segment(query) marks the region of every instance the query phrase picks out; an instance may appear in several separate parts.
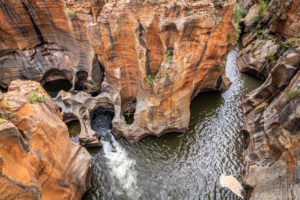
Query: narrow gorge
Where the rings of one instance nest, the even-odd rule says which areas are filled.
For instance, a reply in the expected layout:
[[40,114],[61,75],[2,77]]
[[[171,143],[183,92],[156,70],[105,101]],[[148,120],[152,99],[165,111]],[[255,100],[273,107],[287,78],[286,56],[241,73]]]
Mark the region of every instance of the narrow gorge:
[[0,199],[6,199],[172,199],[240,199],[231,187],[221,187],[220,176],[229,175],[239,180],[243,187],[242,196],[246,199],[300,199],[300,164],[298,157],[300,150],[300,0],[75,0],[74,0],[0,0],[0,105]]

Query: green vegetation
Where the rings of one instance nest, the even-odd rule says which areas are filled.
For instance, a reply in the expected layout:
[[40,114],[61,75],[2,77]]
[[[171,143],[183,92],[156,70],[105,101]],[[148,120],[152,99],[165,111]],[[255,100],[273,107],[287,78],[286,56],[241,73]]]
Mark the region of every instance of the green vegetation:
[[237,32],[236,38],[238,41],[242,32],[241,28],[239,24],[239,23],[242,17],[243,19],[247,14],[247,12],[241,8],[237,5],[236,5],[234,9],[234,15],[235,29]]
[[247,13],[247,12],[248,11],[244,10],[237,5],[236,5],[234,9],[234,19],[235,23],[239,23],[240,19],[246,17]]
[[259,39],[264,39],[264,35],[261,33],[263,33],[262,26],[259,22],[260,20],[264,15],[267,10],[268,5],[270,1],[271,0],[258,0],[259,5],[259,9],[258,14],[254,23],[255,27],[256,25],[257,33],[258,33],[257,36]]
[[67,9],[65,10],[69,17],[73,18],[77,17],[77,12],[74,11],[69,8],[65,8]]
[[285,94],[285,99],[288,101],[290,101],[296,98],[300,95],[300,87],[299,89],[290,91]]
[[275,60],[275,54],[273,53],[269,53],[267,56],[268,60],[271,61]]
[[4,123],[3,122],[2,118],[1,120],[0,118],[0,124]]
[[171,50],[169,50],[165,53],[166,57],[166,62],[170,62],[171,60],[172,55],[173,57],[173,51]]
[[265,13],[268,6],[269,1],[263,0],[258,0],[260,6],[258,14],[258,18],[262,17],[262,15],[263,17]]
[[300,47],[300,35],[299,35],[295,38],[290,38],[283,42],[281,42],[281,45],[287,48],[296,48]]
[[155,79],[155,76],[153,75],[148,75],[146,78],[146,80],[147,84],[152,85]]
[[28,97],[28,101],[33,104],[34,103],[38,102],[42,102],[46,101],[46,97],[36,89],[34,90],[32,90]]
[[168,78],[169,76],[169,74],[165,73],[163,73],[163,74],[156,77],[153,75],[148,75],[146,78],[146,80],[147,84],[152,86],[154,82],[154,81],[159,82],[160,82],[161,78]]
[[229,33],[228,35],[227,33],[227,42],[230,42],[232,37],[233,36]]

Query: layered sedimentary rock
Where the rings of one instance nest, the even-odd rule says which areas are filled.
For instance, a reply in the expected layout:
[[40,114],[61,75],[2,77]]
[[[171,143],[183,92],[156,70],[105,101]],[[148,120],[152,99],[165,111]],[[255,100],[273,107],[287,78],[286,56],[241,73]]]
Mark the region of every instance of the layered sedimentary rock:
[[[229,49],[230,44],[234,42],[232,22],[234,2],[225,2],[222,8],[215,7],[212,1],[144,1],[132,0],[127,2],[121,1],[109,3],[104,6],[95,26],[90,26],[88,32],[90,40],[100,61],[105,67],[106,78],[104,83],[107,87],[105,91],[109,93],[113,100],[115,115],[113,122],[114,134],[125,138],[132,143],[147,135],[154,135],[159,136],[168,132],[185,132],[189,126],[190,113],[189,109],[191,99],[200,92],[211,90],[224,90],[229,86],[229,81],[224,75],[224,67],[221,62],[225,57]],[[127,104],[136,104],[133,124],[127,124],[122,114],[125,108],[132,107]]]
[[[243,29],[243,35],[241,39],[244,49],[239,52],[238,61],[238,65],[241,72],[245,72],[251,74],[253,74],[259,78],[266,79],[272,68],[276,64],[271,62],[282,54],[280,43],[287,39],[300,37],[299,33],[300,27],[300,17],[298,14],[300,11],[300,2],[296,0],[283,1],[273,0],[272,1],[259,4],[254,1],[242,1],[242,7],[247,10],[249,9],[247,16],[240,21],[240,25]],[[263,8],[265,4],[267,7]]]
[[299,158],[300,148],[300,84],[300,73],[299,69],[300,51],[300,47],[298,50],[290,51],[285,58],[274,67],[267,79],[260,87],[250,93],[241,105],[244,112],[249,112],[243,128],[242,129],[248,137],[248,147],[244,154],[244,161],[245,167],[243,177],[243,182],[247,187],[254,188],[250,199],[296,199],[300,198],[299,182],[300,172]]
[[[243,173],[243,182],[248,192],[247,199],[264,199],[268,200],[281,199],[300,199],[300,160],[300,142],[300,60],[300,18],[299,14],[300,10],[299,1],[295,0],[285,1],[279,1],[273,0],[268,3],[264,2],[267,7],[265,13],[262,4],[255,4],[255,1],[242,1],[241,4],[244,8],[252,10],[240,23],[244,32],[241,39],[244,46],[239,53],[238,63],[240,71],[251,73],[264,80],[262,85],[247,95],[241,103],[241,107],[244,113],[248,114],[242,130],[246,133],[247,137],[248,148],[243,155],[243,159],[245,167]],[[252,14],[257,10],[257,15]]]
[[9,200],[18,199],[81,199],[86,190],[90,188],[90,156],[86,149],[70,141],[67,127],[63,122],[58,107],[55,103],[46,93],[37,82],[16,80],[12,82],[6,94],[0,96],[0,180],[0,198]]
[[76,81],[77,73],[84,72],[89,75],[89,82],[93,85],[95,90],[99,90],[101,82],[101,74],[100,65],[87,37],[86,30],[87,26],[94,23],[94,18],[100,13],[95,9],[90,10],[94,5],[101,9],[103,5],[102,1],[96,1],[83,0],[75,5],[73,1],[32,0],[16,1],[1,1],[0,2],[0,72],[0,86],[6,89],[11,81],[19,78],[26,79],[35,80],[43,84],[47,81],[58,79],[67,79],[72,83]]
[[[171,131],[185,132],[188,128],[190,115],[189,108],[191,99],[201,92],[212,90],[226,90],[230,83],[224,72],[224,66],[222,62],[235,40],[232,22],[235,1],[227,1],[221,4],[211,0],[200,1],[166,0],[156,1],[150,0],[110,1],[105,4],[102,0],[60,1],[53,1],[49,0],[37,1],[30,0],[14,2],[1,1],[0,8],[1,29],[0,34],[0,71],[5,72],[0,74],[0,86],[6,88],[11,81],[17,78],[28,79],[40,81],[42,85],[50,81],[62,79],[69,80],[73,85],[72,91],[85,90],[87,96],[91,101],[98,94],[109,97],[107,104],[114,105],[115,116],[113,122],[113,131],[115,135],[124,137],[131,142],[135,142],[149,134],[158,136]],[[86,113],[96,108],[94,104],[82,106],[75,103],[64,107],[74,107],[68,110],[82,110]],[[135,114],[133,124],[127,124],[123,114],[128,111]],[[87,138],[80,139],[87,141],[95,137],[93,131],[86,131]],[[105,80],[102,82],[105,69]],[[91,130],[87,123],[87,130]]]

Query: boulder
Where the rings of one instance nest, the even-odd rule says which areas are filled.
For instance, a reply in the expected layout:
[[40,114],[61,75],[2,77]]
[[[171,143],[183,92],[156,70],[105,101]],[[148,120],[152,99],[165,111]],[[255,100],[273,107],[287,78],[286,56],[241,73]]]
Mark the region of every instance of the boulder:
[[0,197],[7,200],[22,199],[81,199],[83,195],[91,186],[91,173],[90,156],[86,149],[77,144],[72,143],[69,138],[68,129],[63,121],[58,107],[55,103],[46,93],[39,83],[31,81],[25,81],[17,80],[12,82],[8,90],[0,100],[0,181],[1,185],[0,190]]

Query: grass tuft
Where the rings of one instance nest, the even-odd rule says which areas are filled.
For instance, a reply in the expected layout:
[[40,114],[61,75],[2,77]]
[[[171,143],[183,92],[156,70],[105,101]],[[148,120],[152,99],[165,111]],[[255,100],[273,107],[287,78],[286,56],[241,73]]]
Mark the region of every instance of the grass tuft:
[[296,98],[300,95],[300,88],[296,90],[292,90],[286,93],[285,95],[285,99],[288,101],[290,101]]
[[28,97],[28,100],[31,104],[39,102],[43,102],[46,101],[46,97],[36,89],[34,90],[32,90]]

